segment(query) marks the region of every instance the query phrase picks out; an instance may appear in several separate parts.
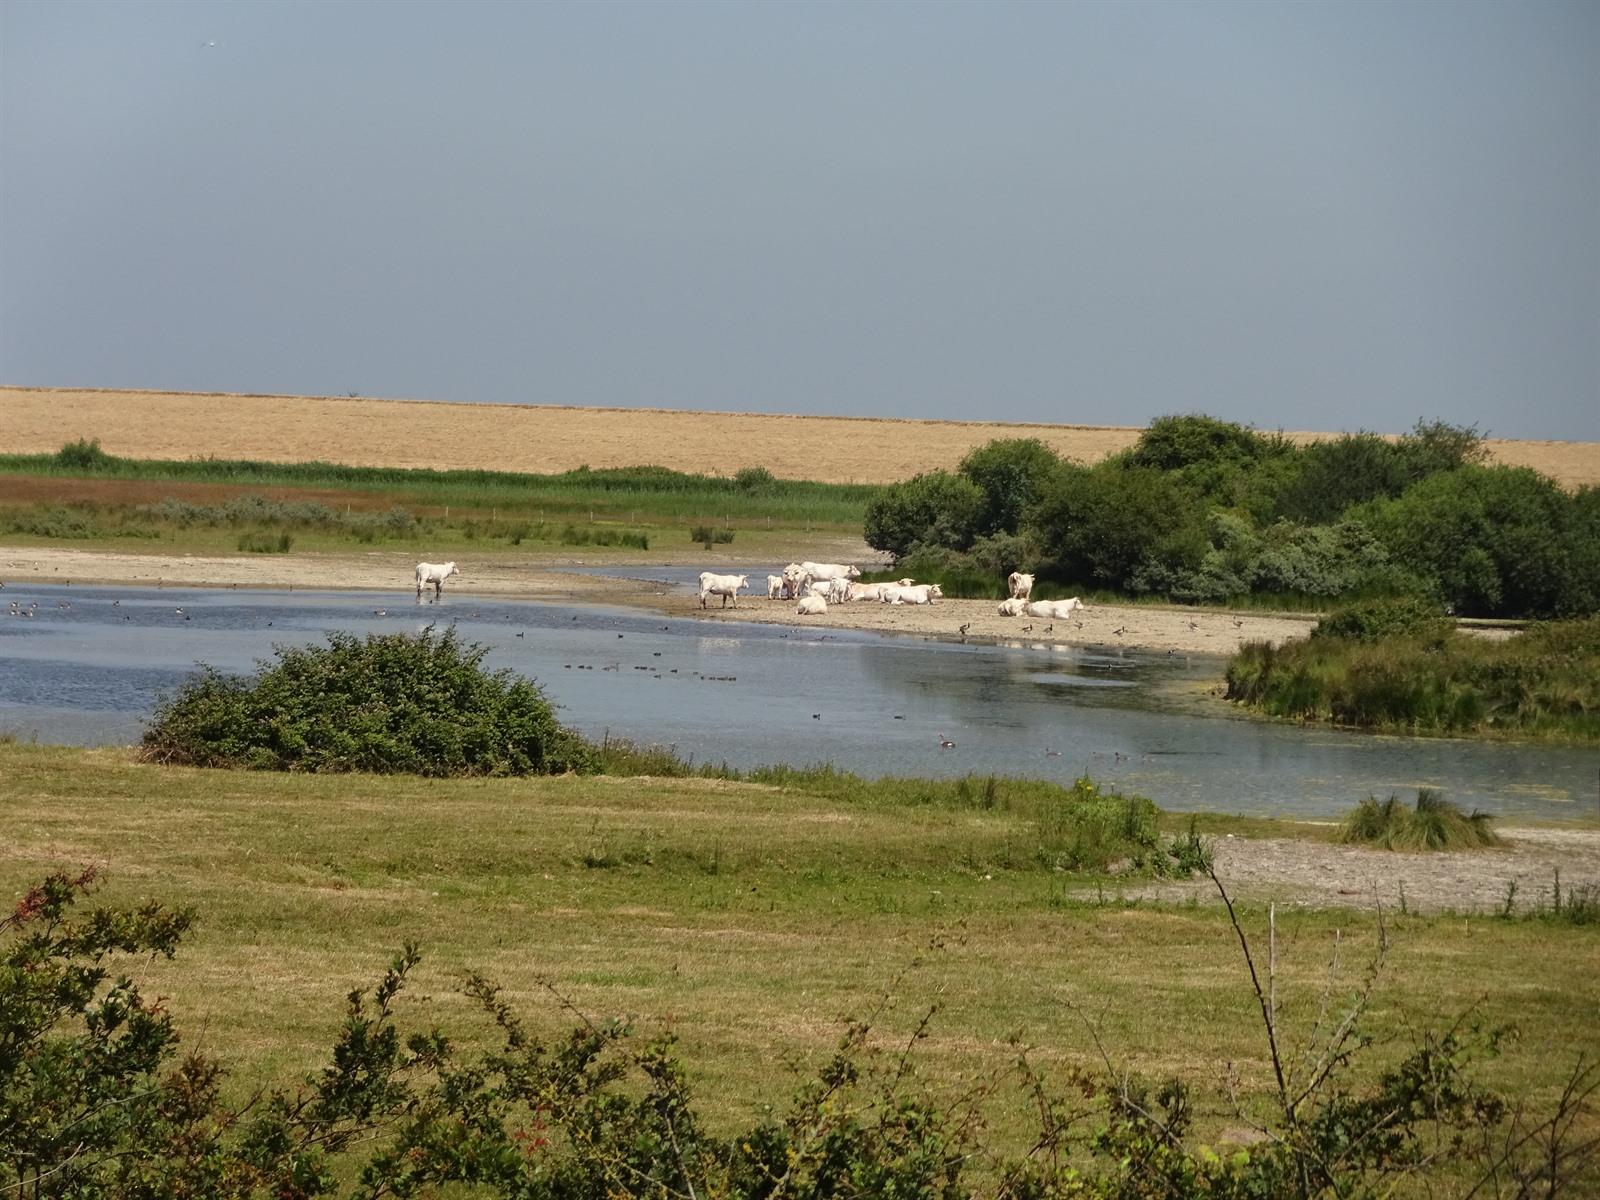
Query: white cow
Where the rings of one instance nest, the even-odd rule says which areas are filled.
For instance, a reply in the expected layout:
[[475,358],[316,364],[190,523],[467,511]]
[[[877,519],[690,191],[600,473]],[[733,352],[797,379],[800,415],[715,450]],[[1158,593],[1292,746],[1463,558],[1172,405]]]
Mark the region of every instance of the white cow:
[[1034,574],[1027,574],[1013,571],[1007,578],[1009,594],[1010,598],[1019,598],[1026,600],[1030,597],[1035,578]]
[[943,594],[939,584],[934,583],[909,586],[893,585],[884,585],[880,592],[879,598],[881,602],[893,604],[910,604],[919,605],[930,604],[941,598]]
[[748,575],[721,575],[703,571],[699,577],[699,601],[702,608],[706,608],[706,600],[709,595],[718,595],[722,597],[722,607],[726,607],[731,598],[737,608],[736,596],[739,589],[748,586]]
[[1026,614],[1028,607],[1028,601],[1021,597],[1013,597],[1001,602],[998,606],[998,613],[1002,616],[1020,616]]
[[800,569],[815,579],[837,579],[854,580],[860,577],[861,572],[856,566],[837,564],[821,564],[807,561],[799,564]]
[[456,563],[454,561],[441,564],[422,562],[417,564],[415,572],[416,594],[420,600],[426,585],[431,583],[435,589],[435,599],[440,596],[444,579],[460,573]]
[[785,595],[786,587],[786,581],[782,575],[769,575],[767,579],[769,599],[783,599],[790,598]]
[[805,588],[811,580],[810,574],[804,570],[801,564],[791,563],[783,570],[783,577],[787,585],[787,594],[785,598],[793,599],[803,594]]
[[797,615],[824,615],[827,611],[828,606],[826,600],[820,595],[813,594],[802,597],[799,601],[796,611]]
[[881,588],[888,585],[874,583],[870,584],[863,584],[851,583],[849,587],[848,599],[855,601],[875,601],[880,599]]
[[1082,607],[1081,601],[1074,597],[1066,600],[1033,602],[1029,604],[1027,610],[1029,614],[1035,617],[1050,619],[1067,619],[1074,610]]

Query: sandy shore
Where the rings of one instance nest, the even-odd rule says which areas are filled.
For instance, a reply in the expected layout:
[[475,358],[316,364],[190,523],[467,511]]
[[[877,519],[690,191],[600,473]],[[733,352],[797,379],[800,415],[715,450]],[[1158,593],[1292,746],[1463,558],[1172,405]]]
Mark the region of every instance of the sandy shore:
[[[572,573],[576,561],[496,558],[463,565],[463,574],[448,583],[449,595],[635,605],[710,622],[746,621],[843,628],[936,637],[965,638],[1026,644],[1126,646],[1185,654],[1230,655],[1246,640],[1281,642],[1308,635],[1313,619],[1156,606],[1098,605],[1084,608],[1072,622],[1000,617],[993,601],[947,600],[923,607],[862,603],[832,606],[824,617],[800,618],[791,603],[744,596],[735,608],[712,607],[702,612],[693,593],[646,582]],[[134,554],[39,547],[0,547],[0,580],[72,584],[123,584],[145,586],[267,587],[393,591],[406,598],[412,594],[413,559],[390,551],[326,555],[219,556]]]

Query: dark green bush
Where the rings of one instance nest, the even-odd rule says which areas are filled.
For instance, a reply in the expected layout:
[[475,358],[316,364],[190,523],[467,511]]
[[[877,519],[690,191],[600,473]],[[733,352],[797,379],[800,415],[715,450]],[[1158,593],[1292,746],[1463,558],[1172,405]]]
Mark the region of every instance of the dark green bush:
[[690,541],[702,544],[709,550],[714,544],[728,544],[734,541],[735,531],[730,528],[702,525],[692,526],[690,533]]
[[964,551],[973,543],[986,500],[982,490],[968,479],[941,470],[917,475],[910,480],[887,487],[865,507],[864,537],[869,545],[899,560],[919,545]]
[[1437,605],[1419,597],[1402,596],[1360,602],[1340,608],[1320,620],[1312,633],[1312,638],[1327,638],[1369,643],[1396,637],[1416,637],[1436,641],[1450,633],[1455,623],[1440,611]]
[[438,635],[429,629],[419,634],[368,635],[329,633],[327,647],[278,648],[276,664],[263,663],[254,678],[231,676],[206,667],[157,708],[140,750],[145,761],[205,766],[323,772],[412,773],[422,775],[520,775],[595,770],[593,748],[557,723],[552,707],[532,682],[482,668],[484,646],[462,646],[453,630]]
[[54,464],[61,469],[77,471],[94,471],[101,470],[115,463],[115,459],[103,451],[98,439],[79,439],[62,446],[54,456]]

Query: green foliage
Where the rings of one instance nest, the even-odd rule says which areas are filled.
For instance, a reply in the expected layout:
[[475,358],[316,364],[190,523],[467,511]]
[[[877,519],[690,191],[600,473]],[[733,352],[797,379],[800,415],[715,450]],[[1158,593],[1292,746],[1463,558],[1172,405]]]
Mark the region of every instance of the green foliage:
[[1455,628],[1453,620],[1441,612],[1436,604],[1414,595],[1365,601],[1341,607],[1320,620],[1312,632],[1311,637],[1370,643],[1392,638],[1418,638],[1431,643],[1443,642]]
[[[1580,1196],[1594,1181],[1592,1122],[1600,1069],[1580,1059],[1545,1114],[1486,1089],[1471,1077],[1474,1064],[1499,1052],[1501,1033],[1469,1027],[1427,1033],[1369,1086],[1350,1083],[1351,1064],[1372,1045],[1362,1026],[1373,978],[1339,1018],[1313,1027],[1303,1055],[1288,1055],[1274,993],[1264,992],[1246,934],[1228,903],[1260,1008],[1278,1090],[1260,1142],[1219,1152],[1196,1139],[1190,1088],[1179,1078],[1153,1084],[1106,1060],[1105,1072],[1067,1067],[1061,1084],[1048,1079],[1019,1044],[1013,1069],[942,1096],[920,1082],[917,1050],[930,1036],[938,1006],[928,1010],[908,1038],[885,1038],[869,1020],[853,1020],[817,1072],[728,1138],[709,1132],[670,1036],[638,1043],[625,1023],[584,1019],[563,1038],[541,1039],[488,978],[469,972],[461,988],[491,1030],[487,1041],[457,1042],[436,1028],[402,1031],[400,1000],[421,955],[407,945],[373,988],[352,990],[327,1064],[293,1090],[271,1089],[235,1105],[225,1097],[223,1065],[196,1053],[178,1062],[175,1017],[107,968],[113,956],[174,952],[191,916],[162,909],[70,911],[92,880],[51,876],[0,922],[0,1192],[37,1200],[143,1200],[415,1196],[467,1194],[522,1200],[574,1200],[600,1196],[766,1198],[993,1197],[997,1200],[1257,1200],[1390,1195],[1400,1184],[1440,1182],[1443,1163],[1469,1195],[1493,1182],[1496,1194]],[[985,1113],[995,1105],[1024,1105],[1036,1122],[1025,1154],[1007,1153],[991,1145]],[[548,982],[544,985],[568,1013],[579,1010]]]
[[1091,585],[1137,592],[1162,591],[1177,573],[1197,569],[1209,547],[1205,506],[1196,495],[1167,474],[1147,468],[1119,469],[1104,466],[1092,469],[1066,467],[1055,474],[1033,512],[1030,520],[1041,549],[1040,568],[1054,578],[1080,580]]
[[702,544],[709,550],[715,544],[728,544],[733,542],[735,534],[734,530],[730,528],[722,528],[706,525],[698,525],[691,528],[690,535],[690,541]]
[[1347,816],[1341,828],[1340,839],[1344,843],[1376,846],[1386,849],[1416,851],[1473,849],[1501,845],[1503,840],[1492,830],[1492,815],[1478,811],[1467,815],[1432,789],[1418,789],[1415,807],[1410,809],[1394,794],[1384,801],[1368,796]]
[[864,538],[870,546],[891,556],[898,561],[920,546],[965,550],[972,545],[986,498],[980,488],[965,477],[938,470],[916,476],[909,481],[887,487],[865,507]]
[[740,469],[734,476],[734,485],[741,492],[749,494],[769,493],[777,487],[778,482],[772,472],[764,467],[757,466]]
[[1278,498],[1277,512],[1290,520],[1314,524],[1335,521],[1351,507],[1374,499],[1398,496],[1411,481],[1407,462],[1396,444],[1374,433],[1362,432],[1310,444],[1300,451],[1298,468]]
[[103,537],[107,531],[87,512],[79,507],[49,506],[44,507],[0,509],[0,531],[49,538],[76,540]]
[[1585,575],[1586,566],[1595,565],[1593,499],[1569,497],[1551,481],[1526,468],[1468,467],[1426,478],[1395,499],[1370,505],[1353,515],[1375,533],[1395,559],[1438,581],[1439,592],[1460,616],[1542,616],[1575,615],[1595,611],[1599,581]]
[[262,663],[253,679],[225,675],[207,666],[159,705],[142,740],[141,755],[148,761],[191,765],[322,772],[410,773],[424,775],[516,775],[594,770],[593,749],[556,722],[552,708],[534,683],[481,667],[486,647],[461,645],[453,629],[437,635],[430,628],[419,634],[370,635],[365,638],[329,632],[327,647],[278,648],[276,664]]
[[98,439],[79,439],[62,446],[53,457],[53,464],[62,469],[80,472],[100,472],[113,465],[116,461],[113,457],[104,452]]
[[1348,636],[1324,635],[1280,646],[1254,642],[1243,646],[1227,667],[1227,696],[1274,716],[1417,733],[1499,733],[1589,740],[1600,739],[1600,617],[1535,624],[1519,636],[1497,641],[1456,632],[1440,637],[1425,623],[1422,631],[1363,641],[1360,632],[1366,619],[1358,614],[1339,622],[1352,631]]
[[561,544],[573,545],[625,546],[643,550],[649,548],[649,535],[641,531],[631,531],[593,525],[580,528],[573,524],[568,524],[560,531]]
[[994,440],[968,453],[959,464],[958,473],[979,488],[984,498],[974,519],[975,532],[981,536],[1017,533],[1026,511],[1040,495],[1049,479],[1062,463],[1060,457],[1037,438]]
[[283,532],[275,534],[265,531],[249,531],[238,537],[237,546],[240,551],[259,553],[285,553],[293,546],[293,535]]

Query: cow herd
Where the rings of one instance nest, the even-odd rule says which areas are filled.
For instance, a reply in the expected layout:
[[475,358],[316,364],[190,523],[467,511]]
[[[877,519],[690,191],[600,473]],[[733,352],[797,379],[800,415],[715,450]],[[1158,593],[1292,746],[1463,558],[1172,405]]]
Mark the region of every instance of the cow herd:
[[[767,598],[797,602],[796,614],[805,616],[826,614],[829,605],[857,601],[875,601],[891,604],[931,604],[943,596],[938,584],[917,584],[912,578],[890,583],[861,584],[857,582],[861,573],[855,565],[808,562],[790,563],[780,575],[767,575]],[[710,596],[721,596],[724,608],[731,599],[737,607],[737,592],[748,585],[748,575],[721,575],[704,571],[700,576],[699,602],[704,609]]]
[[[796,615],[811,616],[826,614],[829,605],[857,601],[873,601],[895,605],[929,605],[944,597],[939,583],[921,584],[907,577],[893,582],[860,584],[860,569],[854,565],[807,562],[789,564],[780,575],[767,575],[767,598],[797,602]],[[998,606],[999,615],[1064,619],[1083,606],[1077,597],[1059,601],[1030,601],[1035,576],[1014,571],[1006,579],[1010,596]],[[699,604],[704,610],[710,597],[720,597],[722,608],[732,602],[736,608],[738,591],[749,588],[748,574],[720,574],[708,571],[699,574]],[[418,563],[414,578],[419,601],[428,585],[433,586],[435,599],[441,594],[444,580],[460,572],[454,562],[440,564]]]

